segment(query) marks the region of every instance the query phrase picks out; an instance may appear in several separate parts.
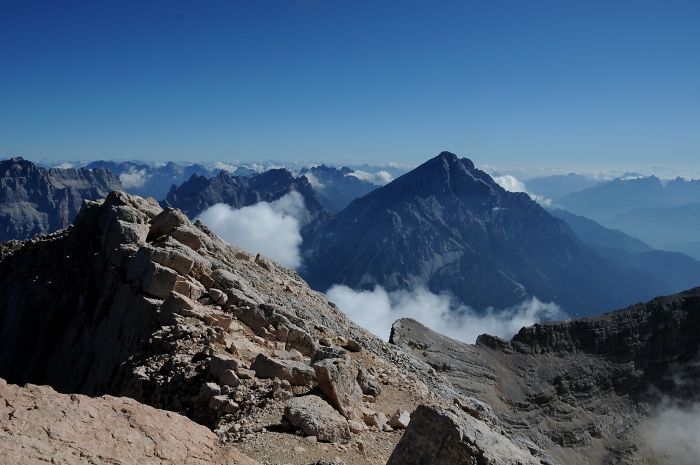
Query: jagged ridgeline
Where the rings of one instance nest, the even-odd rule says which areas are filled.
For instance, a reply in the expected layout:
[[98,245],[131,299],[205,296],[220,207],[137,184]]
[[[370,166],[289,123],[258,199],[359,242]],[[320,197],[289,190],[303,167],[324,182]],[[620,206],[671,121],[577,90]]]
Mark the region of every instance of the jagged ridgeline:
[[[597,317],[545,324],[523,329],[511,342],[483,335],[475,346],[462,344],[431,331],[412,320],[396,322],[390,345],[354,325],[320,293],[312,291],[296,273],[222,241],[201,223],[192,224],[179,210],[163,209],[154,202],[114,191],[103,201],[87,201],[72,227],[54,234],[0,245],[0,376],[13,384],[46,384],[65,394],[128,396],[136,400],[62,395],[33,385],[21,388],[0,382],[0,446],[4,457],[39,460],[73,453],[117,464],[146,459],[177,463],[196,458],[201,463],[247,463],[231,449],[221,449],[213,443],[233,444],[256,460],[274,463],[424,464],[541,464],[675,463],[650,449],[642,432],[652,407],[663,399],[683,405],[697,402],[700,288]],[[185,447],[167,442],[172,435],[183,435]],[[191,419],[215,431],[215,437],[190,424]],[[150,410],[139,403],[185,415]],[[102,448],[89,440],[104,437]]]
[[119,178],[106,168],[84,169],[48,169],[36,166],[29,161],[19,157],[0,161],[0,242],[17,239],[26,239],[38,234],[50,233],[68,227],[78,213],[84,200],[104,198],[111,191],[122,188]]

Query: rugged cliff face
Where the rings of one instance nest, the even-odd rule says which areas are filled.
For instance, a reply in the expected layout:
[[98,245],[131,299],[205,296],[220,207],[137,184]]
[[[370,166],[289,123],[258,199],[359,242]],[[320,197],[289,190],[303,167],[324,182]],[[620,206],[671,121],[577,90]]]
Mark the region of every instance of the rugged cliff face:
[[449,291],[465,304],[479,310],[489,307],[506,308],[533,296],[560,304],[571,315],[595,314],[674,291],[669,286],[642,272],[621,267],[600,256],[579,240],[564,222],[552,217],[526,194],[506,192],[487,174],[475,168],[470,160],[457,158],[453,153],[443,153],[390,183],[354,201],[330,221],[306,229],[303,244],[305,265],[301,274],[313,288],[326,291],[332,284],[344,284],[354,288],[370,289],[379,284],[390,290],[422,285],[437,293]]
[[700,400],[696,387],[700,377],[697,361],[700,349],[700,287],[677,295],[659,298],[618,311],[590,318],[538,324],[522,329],[510,342],[483,334],[474,345],[467,345],[435,333],[412,320],[399,320],[393,327],[392,342],[403,347],[435,368],[461,393],[487,403],[503,428],[530,442],[561,463],[637,463],[650,453],[638,435],[638,426],[644,421],[646,413],[662,402],[692,404]]
[[18,157],[0,162],[0,229],[0,242],[11,240],[22,240],[37,234],[51,233],[68,226],[77,215],[84,200],[104,198],[110,191],[121,188],[120,179],[107,169],[97,168],[93,170],[82,169],[47,169],[36,166],[30,162]]

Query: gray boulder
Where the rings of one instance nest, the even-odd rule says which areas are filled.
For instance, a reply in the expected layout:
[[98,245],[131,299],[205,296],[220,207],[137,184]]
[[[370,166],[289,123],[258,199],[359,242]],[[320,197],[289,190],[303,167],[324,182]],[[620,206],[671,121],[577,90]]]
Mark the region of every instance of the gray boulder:
[[350,440],[350,431],[346,420],[342,416],[320,397],[313,395],[294,398],[288,401],[284,410],[284,415],[294,426],[302,429],[307,435],[316,437],[319,441],[332,442],[346,442]]

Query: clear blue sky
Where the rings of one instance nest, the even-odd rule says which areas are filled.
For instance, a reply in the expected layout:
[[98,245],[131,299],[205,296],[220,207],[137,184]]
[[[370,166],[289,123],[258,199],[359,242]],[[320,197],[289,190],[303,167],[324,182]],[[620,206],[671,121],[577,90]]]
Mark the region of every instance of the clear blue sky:
[[446,149],[473,159],[478,165],[570,168],[637,168],[654,165],[692,169],[700,159],[700,1],[466,1],[443,2],[319,1],[57,1],[3,0],[0,4],[0,157],[61,160],[131,158],[149,160],[307,160],[320,162],[419,163]]

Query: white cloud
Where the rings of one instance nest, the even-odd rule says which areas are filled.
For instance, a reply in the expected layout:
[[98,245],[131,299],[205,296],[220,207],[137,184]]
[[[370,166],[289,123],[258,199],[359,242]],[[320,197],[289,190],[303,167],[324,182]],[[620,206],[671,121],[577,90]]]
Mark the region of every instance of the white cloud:
[[225,241],[240,246],[254,253],[260,253],[273,259],[285,267],[296,269],[302,264],[299,250],[302,240],[299,230],[301,221],[307,214],[303,198],[298,192],[291,192],[278,200],[270,203],[262,202],[236,210],[225,204],[217,204],[202,212],[199,218]]
[[392,175],[386,171],[383,170],[376,173],[370,173],[362,171],[355,171],[347,175],[349,176],[353,176],[361,180],[364,180],[376,185],[383,185],[387,184],[393,180]]
[[146,174],[146,168],[137,171],[132,169],[131,171],[123,173],[119,176],[120,180],[122,184],[125,189],[134,188],[139,188],[144,185],[148,178]]
[[211,170],[220,171],[226,171],[230,173],[234,173],[237,168],[237,166],[231,164],[227,164],[222,162],[216,162],[211,165]]
[[401,318],[412,318],[440,333],[467,343],[474,343],[478,335],[486,333],[508,339],[518,332],[520,328],[531,325],[539,321],[565,318],[566,316],[555,303],[544,303],[533,297],[512,308],[501,310],[490,308],[480,312],[459,304],[447,295],[437,295],[422,287],[408,291],[402,290],[388,293],[379,285],[372,291],[355,291],[344,285],[335,285],[326,292],[328,299],[332,301],[356,323],[380,337],[388,339],[392,323]]
[[74,167],[75,166],[71,163],[67,162],[64,162],[56,166],[56,168],[63,169],[69,169]]
[[503,176],[499,176],[493,177],[494,181],[506,190],[510,192],[523,192],[528,193],[525,184],[511,175],[505,175]]
[[551,199],[546,199],[542,196],[528,192],[528,191],[524,183],[511,175],[505,175],[503,176],[497,176],[493,177],[494,181],[502,187],[507,191],[512,192],[522,192],[526,193],[530,196],[532,200],[544,205],[551,205],[552,202]]
[[322,184],[314,174],[310,172],[306,172],[304,175],[314,189],[322,189],[325,187],[323,183]]
[[683,408],[664,404],[641,425],[640,430],[646,444],[659,458],[663,457],[671,463],[682,465],[696,465],[700,456],[700,404],[695,404],[687,408]]

